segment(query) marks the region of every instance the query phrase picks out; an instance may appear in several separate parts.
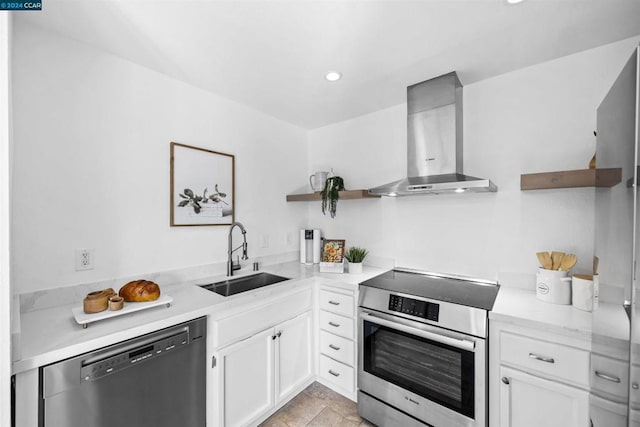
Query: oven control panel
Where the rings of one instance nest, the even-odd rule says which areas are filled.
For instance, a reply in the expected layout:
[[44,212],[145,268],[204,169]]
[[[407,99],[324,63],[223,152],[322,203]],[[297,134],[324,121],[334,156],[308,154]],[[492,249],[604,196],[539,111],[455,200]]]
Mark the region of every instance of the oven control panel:
[[427,319],[433,321],[438,321],[439,313],[439,304],[429,302],[401,296],[397,295],[391,294],[389,298],[389,304],[388,308],[389,310]]

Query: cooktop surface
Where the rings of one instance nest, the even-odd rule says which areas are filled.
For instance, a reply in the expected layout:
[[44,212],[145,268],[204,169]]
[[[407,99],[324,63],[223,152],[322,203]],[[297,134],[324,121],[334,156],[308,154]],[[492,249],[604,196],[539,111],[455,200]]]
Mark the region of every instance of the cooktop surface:
[[374,277],[361,283],[362,285],[415,296],[489,310],[493,307],[499,288],[497,283],[470,280],[429,274],[423,272],[394,269]]

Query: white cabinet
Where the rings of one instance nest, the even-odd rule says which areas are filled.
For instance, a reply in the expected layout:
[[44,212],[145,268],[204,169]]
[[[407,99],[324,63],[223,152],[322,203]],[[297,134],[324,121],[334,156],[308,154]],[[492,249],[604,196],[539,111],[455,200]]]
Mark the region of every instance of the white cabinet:
[[273,327],[245,340],[227,347],[217,354],[218,386],[221,411],[219,412],[218,425],[231,427],[247,425],[274,405],[274,370]]
[[352,288],[332,286],[322,282],[318,286],[317,300],[318,318],[317,342],[318,350],[318,360],[317,369],[318,381],[352,400],[356,399],[357,346],[356,339],[356,325],[357,291]]
[[296,394],[309,383],[312,376],[311,327],[311,314],[306,312],[293,319],[286,321],[239,342],[224,348],[214,354],[216,362],[215,370],[216,398],[215,425],[229,427],[252,425],[262,420]]
[[589,391],[541,378],[515,369],[500,366],[501,387],[499,396],[500,412],[499,422],[501,427],[537,427],[541,426],[550,427],[565,427],[576,426],[587,427],[589,423]]
[[589,427],[589,407],[590,342],[578,336],[558,335],[538,329],[520,327],[512,324],[492,321],[490,325],[489,395],[490,401],[490,426],[495,427],[527,427],[531,426],[558,427]]
[[276,339],[272,341],[276,344],[276,402],[286,399],[302,385],[312,374],[312,336],[311,317],[310,313],[305,313],[274,328]]
[[255,425],[264,420],[313,381],[313,329],[312,325],[313,285],[301,287],[282,297],[249,306],[244,310],[230,310],[227,315],[219,313],[211,318],[208,338],[210,345],[209,353],[211,358],[207,388],[208,392],[207,425],[217,427],[229,427]]

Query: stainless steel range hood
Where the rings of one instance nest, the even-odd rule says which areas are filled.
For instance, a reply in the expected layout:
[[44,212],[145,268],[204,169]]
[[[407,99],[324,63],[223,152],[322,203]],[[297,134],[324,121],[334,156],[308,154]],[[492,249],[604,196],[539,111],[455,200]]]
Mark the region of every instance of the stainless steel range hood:
[[399,196],[423,194],[435,194],[447,192],[494,192],[498,189],[490,180],[463,175],[463,121],[462,86],[455,71],[442,76],[407,87],[408,117],[407,122],[408,139],[407,150],[407,178],[369,189],[370,194],[393,196]]

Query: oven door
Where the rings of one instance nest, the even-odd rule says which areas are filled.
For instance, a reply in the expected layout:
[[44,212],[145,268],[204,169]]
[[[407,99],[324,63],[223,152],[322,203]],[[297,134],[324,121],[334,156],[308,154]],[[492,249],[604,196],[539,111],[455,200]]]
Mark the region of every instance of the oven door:
[[358,387],[362,391],[392,407],[433,426],[486,426],[487,419],[486,346],[484,339],[452,331],[399,317],[359,308],[359,350]]

